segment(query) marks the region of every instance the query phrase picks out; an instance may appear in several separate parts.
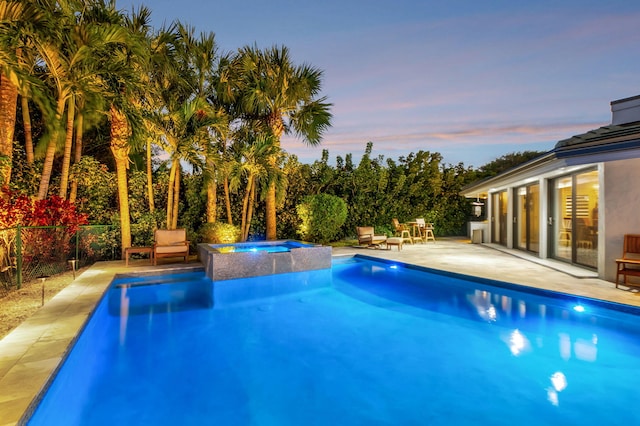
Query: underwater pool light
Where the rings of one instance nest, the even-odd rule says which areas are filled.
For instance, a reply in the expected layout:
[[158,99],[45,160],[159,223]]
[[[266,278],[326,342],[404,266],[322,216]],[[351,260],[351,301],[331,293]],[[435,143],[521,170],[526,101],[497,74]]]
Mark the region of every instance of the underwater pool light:
[[396,265],[390,265],[390,269],[396,269],[399,267]]
[[573,307],[573,309],[574,311],[579,312],[584,312],[585,310],[584,306],[578,304]]

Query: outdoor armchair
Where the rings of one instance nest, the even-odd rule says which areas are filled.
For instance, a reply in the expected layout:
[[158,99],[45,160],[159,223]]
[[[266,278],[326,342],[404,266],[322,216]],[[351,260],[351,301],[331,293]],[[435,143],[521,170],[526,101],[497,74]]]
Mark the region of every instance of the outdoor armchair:
[[186,238],[186,229],[176,229],[174,230],[156,230],[154,235],[155,237],[155,242],[153,246],[153,264],[157,265],[157,258],[183,257],[185,262],[188,262],[189,248],[189,242]]
[[387,239],[387,235],[375,235],[374,227],[357,227],[357,236],[359,245],[376,246],[382,243],[385,243]]

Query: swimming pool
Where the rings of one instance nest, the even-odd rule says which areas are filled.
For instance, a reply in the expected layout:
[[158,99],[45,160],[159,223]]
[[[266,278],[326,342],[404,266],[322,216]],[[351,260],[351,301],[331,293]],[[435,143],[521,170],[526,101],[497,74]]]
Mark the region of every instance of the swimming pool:
[[615,305],[545,292],[523,293],[503,283],[471,282],[454,277],[357,257],[334,261],[331,269],[225,281],[211,283],[202,273],[114,280],[29,424],[228,424],[233,425],[474,424],[573,424],[588,425],[640,423],[640,414],[634,405],[640,370],[636,362],[640,353],[640,323],[637,309],[614,310]]

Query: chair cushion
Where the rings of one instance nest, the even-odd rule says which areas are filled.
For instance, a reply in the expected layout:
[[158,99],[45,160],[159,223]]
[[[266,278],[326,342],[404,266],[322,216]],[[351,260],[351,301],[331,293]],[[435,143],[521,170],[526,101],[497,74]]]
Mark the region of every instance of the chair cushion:
[[167,246],[156,246],[155,248],[155,252],[160,254],[173,253],[179,254],[180,253],[187,253],[189,248],[187,245],[169,245]]
[[160,246],[164,246],[174,244],[183,244],[186,240],[186,229],[177,229],[173,230],[155,230],[155,240],[156,244]]

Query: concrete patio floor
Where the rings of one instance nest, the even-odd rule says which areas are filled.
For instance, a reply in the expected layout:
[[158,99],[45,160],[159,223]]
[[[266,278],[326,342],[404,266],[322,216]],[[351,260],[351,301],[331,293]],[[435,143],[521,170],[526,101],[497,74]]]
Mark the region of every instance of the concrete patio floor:
[[[149,265],[148,259],[132,261],[127,268],[123,261],[97,263],[77,277],[75,281],[56,296],[35,314],[0,341],[0,426],[18,424],[34,399],[44,387],[63,359],[66,353],[87,320],[105,290],[117,274],[143,273],[147,274],[160,273],[169,269],[202,267],[197,261],[189,264],[166,264],[155,267]],[[555,261],[539,259],[521,252],[505,250],[489,245],[471,244],[469,240],[453,239],[438,239],[437,243],[405,244],[400,252],[395,247],[391,250],[348,247],[333,248],[333,256],[359,254],[491,279],[503,281],[640,307],[640,294],[634,290],[616,289],[613,283],[597,279],[594,272]]]

